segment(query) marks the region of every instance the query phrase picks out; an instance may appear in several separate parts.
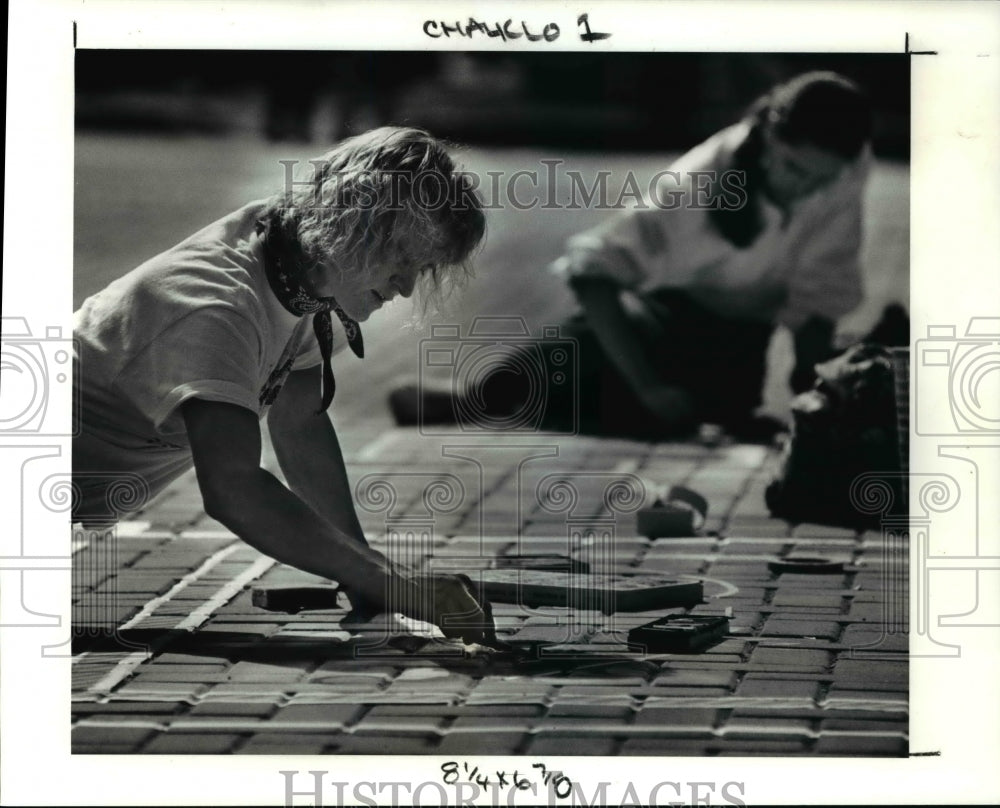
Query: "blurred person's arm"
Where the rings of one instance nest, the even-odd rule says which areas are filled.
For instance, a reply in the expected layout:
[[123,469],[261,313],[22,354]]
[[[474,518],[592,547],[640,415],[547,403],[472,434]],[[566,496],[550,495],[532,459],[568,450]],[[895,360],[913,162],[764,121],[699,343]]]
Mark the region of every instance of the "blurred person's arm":
[[619,286],[606,278],[581,276],[573,280],[571,285],[588,321],[602,348],[648,411],[667,422],[676,424],[687,421],[692,415],[692,406],[688,395],[682,390],[664,383],[659,374],[647,358],[649,346],[644,345],[641,338],[622,303]]
[[[553,270],[569,284],[602,348],[641,403],[652,414],[675,425],[688,420],[694,412],[689,395],[679,388],[664,383],[658,371],[649,361],[649,350],[622,302],[622,291],[637,290],[649,279],[660,276],[669,257],[669,242],[687,234],[667,231],[682,230],[692,217],[686,217],[678,195],[684,196],[688,190],[671,174],[666,174],[657,181],[656,201],[647,198],[643,205],[617,214],[590,230],[575,235],[568,240],[566,254],[553,265]],[[665,201],[673,201],[672,209],[665,209]]]
[[[182,404],[182,410],[206,512],[253,547],[280,562],[338,582],[346,590],[356,609],[359,604],[367,611],[398,610],[411,617],[439,625],[446,635],[473,641],[484,639],[485,614],[468,588],[456,576],[412,574],[393,565],[389,559],[320,514],[260,465],[261,433],[256,413],[241,406],[193,397]],[[352,524],[346,515],[350,502],[337,504],[331,511],[337,521]],[[315,444],[306,454],[317,452]]]

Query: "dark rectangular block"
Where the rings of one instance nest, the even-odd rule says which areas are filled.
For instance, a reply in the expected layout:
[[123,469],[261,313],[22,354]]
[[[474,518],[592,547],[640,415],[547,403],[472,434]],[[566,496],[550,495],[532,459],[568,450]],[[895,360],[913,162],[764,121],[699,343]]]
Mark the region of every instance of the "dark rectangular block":
[[584,575],[527,570],[493,570],[476,574],[483,584],[485,596],[492,601],[523,604],[529,606],[553,606],[589,609],[608,612],[621,611],[642,611],[692,605],[701,602],[703,594],[701,581],[682,581],[650,575],[623,576],[619,575]]
[[252,591],[252,605],[260,609],[294,614],[306,610],[337,609],[339,588],[335,585],[315,585],[313,586],[257,586]]
[[669,615],[631,629],[628,634],[628,644],[631,649],[653,653],[697,650],[725,636],[728,630],[729,622],[728,617],[707,615]]

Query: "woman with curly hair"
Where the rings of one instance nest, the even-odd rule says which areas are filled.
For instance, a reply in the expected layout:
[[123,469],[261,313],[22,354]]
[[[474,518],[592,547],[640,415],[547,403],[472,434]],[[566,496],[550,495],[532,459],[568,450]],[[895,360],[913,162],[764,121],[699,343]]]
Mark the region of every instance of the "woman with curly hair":
[[[110,524],[122,515],[111,507],[113,485],[128,478],[152,497],[193,465],[207,513],[254,547],[284,563],[340,582],[357,608],[398,611],[442,625],[443,615],[453,615],[444,632],[469,639],[482,637],[483,613],[467,587],[454,576],[415,577],[368,546],[355,510],[338,440],[326,411],[335,395],[330,356],[346,347],[363,356],[361,323],[395,296],[410,297],[418,285],[434,295],[469,272],[470,258],[486,232],[484,214],[467,176],[458,171],[443,145],[422,130],[385,127],[345,140],[314,164],[314,176],[269,199],[250,203],[133,270],[86,300],[74,316],[75,370],[82,427],[73,445],[74,520],[89,525]],[[289,487],[261,467],[261,418],[266,416],[275,451]]]

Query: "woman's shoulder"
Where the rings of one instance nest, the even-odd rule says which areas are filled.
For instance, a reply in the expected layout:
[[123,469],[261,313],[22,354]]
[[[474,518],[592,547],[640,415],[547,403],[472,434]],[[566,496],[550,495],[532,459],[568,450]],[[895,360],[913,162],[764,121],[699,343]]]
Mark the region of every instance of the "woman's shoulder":
[[260,322],[265,315],[262,293],[263,275],[260,252],[253,236],[256,219],[264,205],[255,201],[217,220],[170,248],[151,258],[84,302],[82,309],[103,320],[126,319],[134,324],[145,323],[144,328],[164,328],[194,312],[211,307],[226,309],[252,322]]
[[681,171],[701,171],[722,170],[732,167],[735,155],[750,133],[750,125],[743,120],[717,132],[689,150],[676,160],[671,168]]
[[257,224],[267,206],[267,200],[256,200],[212,222],[152,259],[155,263],[167,265],[194,257],[201,261],[217,264],[221,266],[236,265],[249,265],[254,259],[252,243]]
[[230,295],[252,296],[258,286],[257,279],[261,256],[253,238],[257,221],[266,204],[262,201],[255,201],[213,222],[171,248],[157,255],[138,268],[137,283],[145,287],[181,290],[208,300],[219,297],[221,303]]
[[671,209],[681,208],[704,211],[704,204],[677,204],[682,200],[687,201],[717,192],[720,183],[726,172],[735,166],[734,155],[749,133],[749,126],[741,122],[721,130],[692,148],[672,162],[666,170],[659,172],[656,178],[656,191],[658,199],[674,200]]

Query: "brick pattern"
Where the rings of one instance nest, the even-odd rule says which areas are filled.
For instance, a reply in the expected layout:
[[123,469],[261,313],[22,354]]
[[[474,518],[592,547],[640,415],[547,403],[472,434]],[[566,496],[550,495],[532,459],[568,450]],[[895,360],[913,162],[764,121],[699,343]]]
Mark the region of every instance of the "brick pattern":
[[[446,441],[399,429],[380,433],[364,423],[343,440],[353,479],[390,474],[397,488],[396,511],[360,514],[374,547],[407,546],[424,568],[475,570],[506,554],[555,553],[615,569],[704,579],[706,601],[691,610],[698,614],[730,614],[731,636],[700,653],[639,655],[626,648],[626,631],[663,613],[603,614],[495,604],[499,636],[535,652],[518,661],[491,655],[471,656],[453,644],[385,633],[385,625],[346,625],[346,601],[327,611],[288,615],[254,608],[248,588],[226,591],[227,584],[252,571],[260,556],[203,514],[193,478],[187,476],[111,537],[80,547],[74,576],[75,642],[72,746],[79,753],[222,754],[771,755],[898,756],[907,754],[907,642],[893,621],[902,604],[886,601],[881,591],[882,551],[876,535],[771,520],[761,495],[777,458],[763,447],[733,445],[713,448],[534,435],[534,444],[552,444],[559,454],[524,463],[519,479],[517,452],[488,460],[481,477],[475,465],[442,456]],[[538,486],[553,474],[595,485],[586,474],[614,468],[660,484],[681,483],[702,492],[710,502],[710,518],[700,536],[652,541],[636,535],[634,511],[609,514],[596,493],[563,512],[537,497]],[[844,571],[829,575],[773,573],[767,563],[777,558],[818,554],[845,562]],[[427,514],[425,491],[431,481],[449,484],[452,474],[463,484],[450,511]],[[257,583],[279,585],[318,583],[315,577],[277,564],[259,574]],[[189,629],[201,609],[204,622]]]

